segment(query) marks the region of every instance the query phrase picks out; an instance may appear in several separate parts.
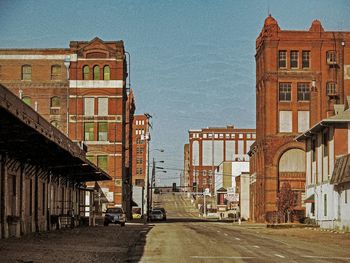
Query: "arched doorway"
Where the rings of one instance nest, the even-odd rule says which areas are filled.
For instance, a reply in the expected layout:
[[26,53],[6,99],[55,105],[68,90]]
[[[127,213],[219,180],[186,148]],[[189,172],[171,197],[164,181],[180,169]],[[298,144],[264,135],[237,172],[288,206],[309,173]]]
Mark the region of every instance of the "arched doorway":
[[281,207],[281,203],[284,198],[285,202],[289,201],[293,197],[293,201],[285,205],[290,207],[291,213],[290,221],[297,221],[305,216],[305,209],[302,205],[302,198],[305,192],[306,168],[306,160],[305,151],[297,148],[293,148],[285,151],[281,156],[278,163],[278,180],[277,195],[279,200],[277,203],[277,207]]

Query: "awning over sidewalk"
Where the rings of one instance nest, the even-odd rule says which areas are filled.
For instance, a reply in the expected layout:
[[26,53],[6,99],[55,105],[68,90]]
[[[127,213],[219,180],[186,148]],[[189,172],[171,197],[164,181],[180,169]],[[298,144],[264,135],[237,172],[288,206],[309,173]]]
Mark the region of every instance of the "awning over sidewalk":
[[350,155],[346,155],[341,157],[336,160],[334,169],[330,182],[331,184],[338,185],[343,183],[350,182]]
[[315,195],[313,194],[311,195],[303,201],[305,202],[303,203],[314,203],[315,201]]
[[33,109],[27,105],[19,98],[6,88],[0,84],[0,148],[1,152],[6,154],[25,163],[34,164],[44,169],[54,175],[61,176],[73,181],[80,182],[107,180],[112,178],[105,172],[86,159],[86,152],[59,130],[52,125]]

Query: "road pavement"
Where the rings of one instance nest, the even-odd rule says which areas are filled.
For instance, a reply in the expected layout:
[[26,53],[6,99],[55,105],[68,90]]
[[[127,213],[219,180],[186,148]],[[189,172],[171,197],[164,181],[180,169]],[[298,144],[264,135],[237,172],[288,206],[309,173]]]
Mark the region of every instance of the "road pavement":
[[156,195],[154,199],[157,206],[166,207],[168,220],[164,222],[152,222],[146,225],[141,221],[128,222],[124,228],[117,225],[89,227],[85,227],[55,231],[48,233],[38,233],[20,238],[12,238],[5,240],[0,240],[0,262],[124,262],[152,262],[156,263],[217,262],[310,262],[350,262],[350,233],[340,234],[316,231],[309,229],[267,229],[265,225],[245,223],[241,225],[204,219],[198,216],[198,210],[194,208],[186,194],[179,193]]
[[[169,194],[157,196],[158,200],[168,211],[168,223],[157,223],[147,235],[146,244],[140,262],[301,262],[350,262],[349,234],[338,235],[333,233],[328,233],[332,239],[343,239],[346,246],[340,246],[342,242],[333,244],[331,239],[327,239],[322,242],[318,241],[318,236],[324,234],[313,230],[293,229],[300,235],[284,235],[285,230],[275,230],[268,229],[263,225],[228,223],[199,220],[198,215],[183,194]],[[312,241],[307,238],[308,233],[317,239]]]

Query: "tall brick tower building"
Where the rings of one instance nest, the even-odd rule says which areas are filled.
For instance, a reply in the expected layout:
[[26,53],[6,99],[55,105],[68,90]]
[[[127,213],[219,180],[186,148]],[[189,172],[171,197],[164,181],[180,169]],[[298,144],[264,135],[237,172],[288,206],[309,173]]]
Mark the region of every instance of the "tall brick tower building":
[[133,185],[144,187],[146,186],[147,164],[148,140],[145,138],[150,135],[148,135],[148,118],[144,115],[135,115],[133,122],[133,158],[132,162],[133,168],[133,175],[132,177]]
[[295,136],[308,129],[323,118],[333,115],[335,103],[345,103],[344,97],[350,93],[350,86],[344,83],[344,79],[350,70],[350,34],[346,32],[326,32],[318,20],[313,21],[308,31],[297,31],[281,30],[277,22],[272,16],[268,16],[256,41],[256,125],[257,139],[250,152],[251,188],[251,218],[259,222],[276,220],[277,202],[277,195],[284,183],[290,183],[295,199],[294,220],[304,216],[303,200],[305,189],[305,145],[294,141]]
[[71,41],[68,49],[0,49],[0,82],[30,105],[53,124],[82,146],[87,144],[88,148],[87,157],[107,172],[114,180],[98,184],[111,204],[121,204],[128,209],[132,197],[129,192],[131,181],[131,156],[132,142],[130,134],[132,129],[132,119],[135,106],[132,94],[126,85],[127,73],[127,65],[123,41],[103,41],[98,38],[88,41]]

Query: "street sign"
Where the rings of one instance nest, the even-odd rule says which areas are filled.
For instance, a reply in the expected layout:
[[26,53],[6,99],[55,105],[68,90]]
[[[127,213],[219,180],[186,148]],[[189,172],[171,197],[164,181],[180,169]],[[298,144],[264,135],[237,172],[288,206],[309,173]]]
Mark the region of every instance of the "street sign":
[[224,194],[224,198],[230,202],[239,202],[239,194],[237,193],[227,193],[229,194]]
[[235,193],[235,188],[233,187],[228,187],[227,190],[228,195],[230,193]]

